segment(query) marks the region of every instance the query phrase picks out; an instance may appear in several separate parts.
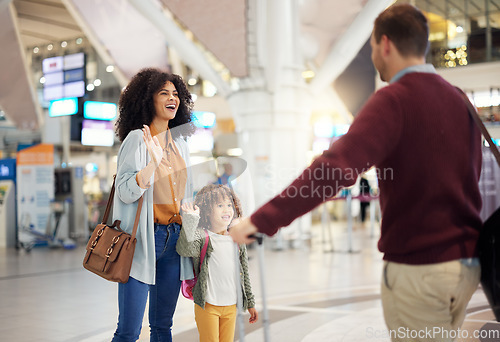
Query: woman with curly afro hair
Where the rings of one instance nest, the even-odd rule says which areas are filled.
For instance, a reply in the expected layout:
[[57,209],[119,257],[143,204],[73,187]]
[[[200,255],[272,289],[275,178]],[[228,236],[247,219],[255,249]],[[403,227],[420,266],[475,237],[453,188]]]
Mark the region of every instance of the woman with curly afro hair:
[[152,68],[142,70],[134,76],[121,95],[119,102],[119,117],[116,124],[118,137],[122,143],[118,152],[113,214],[113,220],[120,220],[122,229],[130,233],[133,227],[139,199],[143,196],[143,202],[137,232],[137,240],[129,281],[118,285],[119,318],[112,342],[130,342],[138,340],[141,330],[144,313],[149,292],[149,320],[151,332],[150,341],[172,341],[171,331],[172,319],[176,306],[182,279],[192,277],[192,267],[181,267],[187,259],[181,258],[175,249],[181,228],[182,221],[180,213],[181,200],[192,197],[193,193],[190,171],[189,152],[185,138],[194,133],[194,127],[191,121],[193,102],[185,84],[180,76]]

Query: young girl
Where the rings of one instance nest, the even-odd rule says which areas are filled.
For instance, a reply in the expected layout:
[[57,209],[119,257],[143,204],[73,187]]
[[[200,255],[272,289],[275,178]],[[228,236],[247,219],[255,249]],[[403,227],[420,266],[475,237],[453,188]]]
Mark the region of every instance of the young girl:
[[[237,310],[236,306],[237,298],[236,265],[236,248],[234,242],[228,234],[228,229],[234,218],[241,217],[241,207],[238,199],[233,191],[228,186],[211,184],[204,187],[197,193],[194,203],[186,203],[182,205],[183,215],[183,223],[181,231],[176,247],[179,255],[193,258],[193,262],[198,279],[193,291],[193,295],[195,306],[195,317],[200,337],[200,342],[210,341],[233,342]],[[248,309],[250,316],[249,323],[255,323],[258,318],[249,278],[247,253],[245,245],[239,245],[240,276],[244,310]],[[205,229],[208,233],[209,239],[203,264],[199,268],[200,260],[200,255],[206,239]]]

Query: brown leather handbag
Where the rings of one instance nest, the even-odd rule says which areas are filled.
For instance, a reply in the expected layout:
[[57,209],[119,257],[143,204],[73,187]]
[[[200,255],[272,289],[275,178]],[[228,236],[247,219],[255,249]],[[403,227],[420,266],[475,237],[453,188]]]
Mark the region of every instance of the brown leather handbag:
[[115,182],[114,180],[108,200],[105,212],[102,221],[94,230],[87,244],[85,257],[83,261],[83,267],[107,280],[115,282],[126,283],[129,277],[136,243],[136,234],[143,201],[142,195],[139,200],[134,224],[132,234],[129,234],[121,229],[119,220],[115,220],[111,226],[107,225],[108,218],[114,196],[115,188]]

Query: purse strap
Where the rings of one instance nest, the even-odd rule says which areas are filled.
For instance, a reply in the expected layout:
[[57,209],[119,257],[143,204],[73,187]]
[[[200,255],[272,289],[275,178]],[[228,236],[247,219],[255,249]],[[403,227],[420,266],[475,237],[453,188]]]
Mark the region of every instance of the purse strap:
[[[114,175],[113,178],[113,182],[109,197],[108,199],[106,208],[101,223],[107,226],[107,222],[109,217],[110,210],[114,199],[116,174]],[[131,240],[133,241],[135,239],[138,225],[140,217],[140,213],[142,208],[143,200],[143,195],[142,195],[139,200],[136,214],[133,228],[131,236]]]
[[207,231],[207,230],[204,229],[204,231],[206,235],[205,242],[200,255],[200,269],[203,262],[208,246],[209,235]]
[[500,153],[496,145],[493,141],[490,135],[479,116],[476,110],[463,90],[457,87],[463,98],[466,105],[467,105],[468,111],[474,121],[480,130],[482,134],[488,143],[491,151],[493,154],[499,166],[500,166]]

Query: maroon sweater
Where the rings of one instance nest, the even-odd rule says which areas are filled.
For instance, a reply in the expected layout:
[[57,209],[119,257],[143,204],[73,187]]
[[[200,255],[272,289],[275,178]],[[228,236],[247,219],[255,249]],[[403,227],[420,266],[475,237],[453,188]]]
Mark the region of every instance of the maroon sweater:
[[481,142],[480,133],[471,119],[463,100],[455,88],[438,75],[429,73],[411,73],[404,76],[398,81],[376,92],[367,102],[347,132],[309,166],[289,187],[258,210],[250,218],[260,231],[272,236],[281,227],[289,225],[296,218],[310,211],[343,187],[354,185],[357,175],[376,165],[380,186],[380,201],[383,218],[378,246],[385,260],[410,264],[427,264],[447,261],[474,256],[479,229],[482,223],[479,214],[482,204],[478,184],[481,168]]

